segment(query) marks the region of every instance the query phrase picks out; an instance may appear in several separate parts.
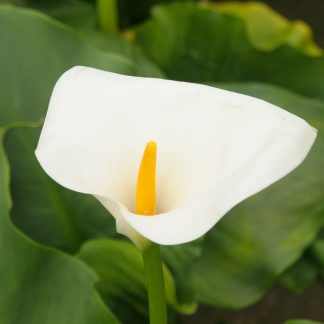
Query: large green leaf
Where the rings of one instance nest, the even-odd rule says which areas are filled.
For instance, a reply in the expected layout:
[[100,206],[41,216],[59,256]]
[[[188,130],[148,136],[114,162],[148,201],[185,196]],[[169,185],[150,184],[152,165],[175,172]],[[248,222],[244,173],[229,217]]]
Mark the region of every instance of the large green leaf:
[[318,138],[310,154],[304,163],[288,176],[237,206],[227,215],[220,222],[213,230],[208,233],[203,246],[203,253],[195,269],[196,285],[201,302],[222,307],[235,308],[245,307],[260,299],[278,276],[298,259],[306,248],[312,243],[324,221],[324,175],[321,171],[324,161],[324,103],[314,100],[310,100],[275,86],[251,83],[253,84],[221,84],[224,88],[256,96],[276,104],[304,118],[319,130]]
[[[126,323],[133,322],[137,319],[140,322],[148,321],[148,306],[146,284],[145,274],[143,261],[139,250],[132,244],[126,241],[107,239],[87,241],[82,247],[78,256],[94,269],[100,277],[100,281],[97,286],[100,293],[103,298],[117,315]],[[166,296],[169,306],[178,311],[184,313],[191,313],[195,308],[195,304],[179,304],[176,297],[174,283],[172,276],[166,267],[164,267],[164,276]]]
[[212,3],[205,4],[209,8],[241,18],[244,21],[249,39],[256,48],[267,51],[273,50],[285,44],[288,44],[297,49],[309,55],[316,56],[322,53],[321,49],[315,45],[310,27],[302,21],[294,21],[292,22],[285,18],[265,4],[261,2],[250,1],[246,2],[228,1],[230,2]]
[[[56,79],[66,70],[75,65],[86,65],[127,74],[137,74],[137,66],[130,61],[119,55],[102,52],[88,45],[77,36],[73,31],[45,16],[34,11],[7,6],[1,6],[0,11],[0,69],[4,77],[0,78],[0,100],[1,104],[0,117],[0,124],[20,120],[36,121],[45,116],[50,95]],[[112,219],[93,197],[86,196],[82,197],[75,193],[62,189],[57,185],[42,171],[35,158],[34,151],[40,130],[16,129],[11,132],[6,141],[6,147],[12,170],[12,177],[11,186],[14,203],[12,214],[15,223],[32,237],[39,241],[71,251],[75,251],[84,239],[90,236],[98,236],[109,235],[114,232],[115,225]]]
[[37,324],[109,324],[118,323],[117,319],[104,305],[95,291],[93,286],[97,279],[96,275],[82,263],[60,252],[47,248],[35,243],[20,232],[10,223],[9,216],[11,205],[11,199],[9,190],[10,168],[2,144],[6,129],[0,127],[0,208],[0,285],[1,289],[0,300],[0,322],[7,324],[24,324],[28,323]]
[[77,36],[73,31],[48,17],[35,11],[7,6],[0,6],[0,69],[6,77],[0,79],[1,95],[1,110],[0,120],[1,124],[16,120],[36,120],[45,115],[49,98],[55,82],[62,73],[69,68],[76,65],[85,65],[97,67],[106,70],[127,74],[137,74],[137,68],[131,61],[119,55],[102,52],[88,45]]
[[258,81],[277,84],[309,96],[324,98],[322,86],[324,78],[324,57],[311,57],[288,45],[284,45],[271,52],[265,52],[257,49],[249,42],[244,23],[241,19],[224,14],[192,4],[172,4],[153,8],[151,19],[136,29],[136,41],[148,56],[162,68],[169,78],[186,81],[203,82],[215,81],[219,82]]

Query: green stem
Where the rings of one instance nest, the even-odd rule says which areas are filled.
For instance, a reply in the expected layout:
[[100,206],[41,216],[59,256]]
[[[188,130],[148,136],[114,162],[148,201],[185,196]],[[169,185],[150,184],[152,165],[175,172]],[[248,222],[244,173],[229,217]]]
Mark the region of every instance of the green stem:
[[150,324],[166,324],[167,320],[166,299],[165,294],[164,281],[160,249],[158,245],[152,243],[145,248],[142,252],[147,281],[148,293],[149,306],[150,320]]
[[103,32],[110,33],[117,33],[118,31],[118,13],[117,0],[97,0],[97,9],[98,23],[100,28]]

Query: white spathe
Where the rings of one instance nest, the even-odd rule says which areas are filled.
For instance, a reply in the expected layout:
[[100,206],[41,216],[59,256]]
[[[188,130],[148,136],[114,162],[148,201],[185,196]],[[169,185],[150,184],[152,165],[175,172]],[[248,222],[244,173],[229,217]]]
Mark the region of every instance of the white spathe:
[[[165,245],[183,243],[196,239],[204,234],[235,205],[286,175],[301,163],[308,153],[316,137],[316,130],[300,118],[267,102],[251,97],[203,85],[157,79],[125,76],[85,67],[74,67],[62,75],[55,86],[36,152],[37,157],[44,170],[58,183],[72,190],[96,196],[117,220],[117,230],[135,240],[142,236],[157,243]],[[147,142],[156,141],[158,150],[157,167],[157,216],[141,216],[134,214],[137,175],[143,151]]]

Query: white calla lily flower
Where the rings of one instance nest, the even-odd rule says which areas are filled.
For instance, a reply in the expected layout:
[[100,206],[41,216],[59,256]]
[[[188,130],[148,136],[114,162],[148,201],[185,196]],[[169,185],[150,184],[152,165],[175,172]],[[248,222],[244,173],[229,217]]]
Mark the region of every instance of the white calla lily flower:
[[[235,205],[285,176],[302,162],[308,153],[316,137],[316,130],[300,118],[267,102],[251,97],[203,85],[165,80],[120,75],[85,67],[75,67],[63,74],[55,86],[36,152],[37,158],[47,174],[64,187],[83,193],[95,195],[116,219],[118,231],[136,241],[143,237],[157,243],[166,245],[184,243],[198,238],[207,232]],[[144,147],[150,140],[157,144],[156,185],[156,215],[150,217],[135,214],[136,185],[139,167]]]

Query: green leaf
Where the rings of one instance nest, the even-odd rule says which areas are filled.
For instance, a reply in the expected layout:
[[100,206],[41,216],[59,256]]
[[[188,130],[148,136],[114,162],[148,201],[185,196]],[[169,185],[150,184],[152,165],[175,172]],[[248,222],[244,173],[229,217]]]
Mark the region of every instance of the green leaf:
[[17,120],[37,120],[45,115],[49,98],[55,82],[63,72],[75,65],[86,65],[124,74],[137,74],[137,68],[131,61],[119,55],[107,53],[98,50],[90,46],[79,38],[71,29],[44,15],[32,10],[21,9],[10,6],[0,6],[0,68],[5,78],[1,78],[0,85],[2,90],[1,97],[2,108],[0,118],[1,124]]
[[249,39],[256,48],[266,51],[271,51],[283,45],[288,44],[306,54],[313,56],[317,56],[322,54],[321,50],[314,42],[312,32],[309,26],[302,21],[290,21],[272,9],[267,5],[263,3],[254,1],[242,3],[243,2],[229,1],[231,2],[215,3],[206,3],[207,8],[214,9],[219,12],[231,15],[240,18],[244,21]]
[[41,11],[62,22],[66,24],[77,28],[84,29],[94,28],[97,26],[95,5],[89,1],[75,0],[70,1],[62,0],[51,1],[37,0],[25,0],[25,6]]
[[[60,252],[47,248],[35,243],[20,232],[10,223],[9,214],[11,203],[9,188],[10,174],[10,168],[2,144],[0,150],[0,204],[1,208],[0,219],[0,284],[1,288],[0,303],[0,322],[8,324],[24,324],[28,323],[39,324],[108,324],[119,323],[113,314],[103,304],[93,287],[97,279],[96,275],[82,263]],[[1,144],[7,128],[2,127],[0,131],[0,138]]]
[[238,205],[224,217],[214,229],[207,234],[204,244],[202,256],[199,260],[195,270],[196,284],[199,300],[204,303],[221,307],[234,308],[243,308],[259,300],[270,287],[278,276],[299,259],[304,250],[310,245],[323,225],[324,199],[324,174],[320,172],[324,163],[324,104],[318,101],[305,98],[278,87],[264,84],[254,83],[250,84],[221,84],[223,88],[260,97],[286,109],[304,118],[319,130],[317,141],[305,162],[289,175],[265,190]]
[[[97,31],[84,31],[80,33],[80,36],[90,44],[104,51],[121,55],[128,58],[135,63],[138,69],[138,75],[143,76],[161,78],[166,78],[165,75],[160,68],[148,59],[144,54],[140,52],[138,48],[124,37],[118,36],[112,34],[104,33]],[[128,33],[131,35],[131,32]]]
[[256,81],[277,84],[305,95],[323,99],[324,93],[322,88],[324,71],[324,57],[311,57],[288,45],[284,45],[271,52],[266,52],[256,49],[249,41],[243,20],[192,4],[172,4],[156,7],[152,12],[152,18],[135,30],[136,42],[140,45],[147,56],[162,68],[168,78],[179,80],[198,82],[210,82],[214,81],[221,82]]
[[96,20],[96,12],[94,3],[88,1],[78,0],[57,0],[53,1],[35,0],[0,0],[0,4],[4,4],[4,3],[22,6],[40,11],[68,25],[82,29],[95,28],[97,23]]
[[11,214],[12,219],[16,226],[21,229],[35,240],[71,252],[76,251],[82,242],[90,237],[107,236],[112,236],[116,235],[115,228],[115,221],[99,203],[98,201],[91,196],[77,193],[60,187],[48,177],[39,165],[35,158],[34,152],[39,134],[39,129],[16,128],[11,131],[6,138],[5,145],[12,170],[11,189],[14,203]]
[[181,304],[188,304],[188,313],[194,313],[197,307],[196,298],[196,289],[194,280],[193,267],[196,262],[199,258],[201,254],[202,246],[202,239],[200,239],[195,241],[184,244],[172,246],[162,246],[161,249],[163,259],[168,266],[175,279],[177,298]]
[[318,273],[317,265],[312,261],[310,257],[304,256],[300,259],[283,273],[278,279],[281,284],[292,291],[296,294],[301,294],[315,279]]
[[[147,321],[147,311],[148,307],[146,283],[143,261],[139,250],[132,244],[125,241],[109,239],[102,239],[100,240],[94,240],[86,242],[82,247],[78,255],[85,262],[94,269],[100,278],[100,282],[98,283],[97,287],[102,297],[124,323],[133,322],[135,318],[139,321]],[[164,276],[167,302],[171,308],[183,313],[191,313],[192,305],[179,304],[176,298],[174,283],[172,276],[166,267],[164,267]]]
[[[137,66],[130,61],[119,55],[104,52],[91,47],[68,28],[42,14],[29,10],[16,8],[11,6],[0,6],[0,70],[6,77],[0,79],[1,95],[0,125],[17,120],[35,121],[45,116],[50,95],[56,80],[64,71],[75,65],[85,65],[126,74],[137,74]],[[61,248],[71,252],[76,251],[82,242],[88,237],[110,235],[115,234],[115,226],[114,221],[108,213],[93,197],[80,195],[61,188],[51,180],[41,169],[35,158],[34,153],[39,135],[39,129],[14,129],[6,139],[6,148],[12,169],[12,176],[11,187],[14,203],[12,214],[15,223],[29,235],[37,241]]]

